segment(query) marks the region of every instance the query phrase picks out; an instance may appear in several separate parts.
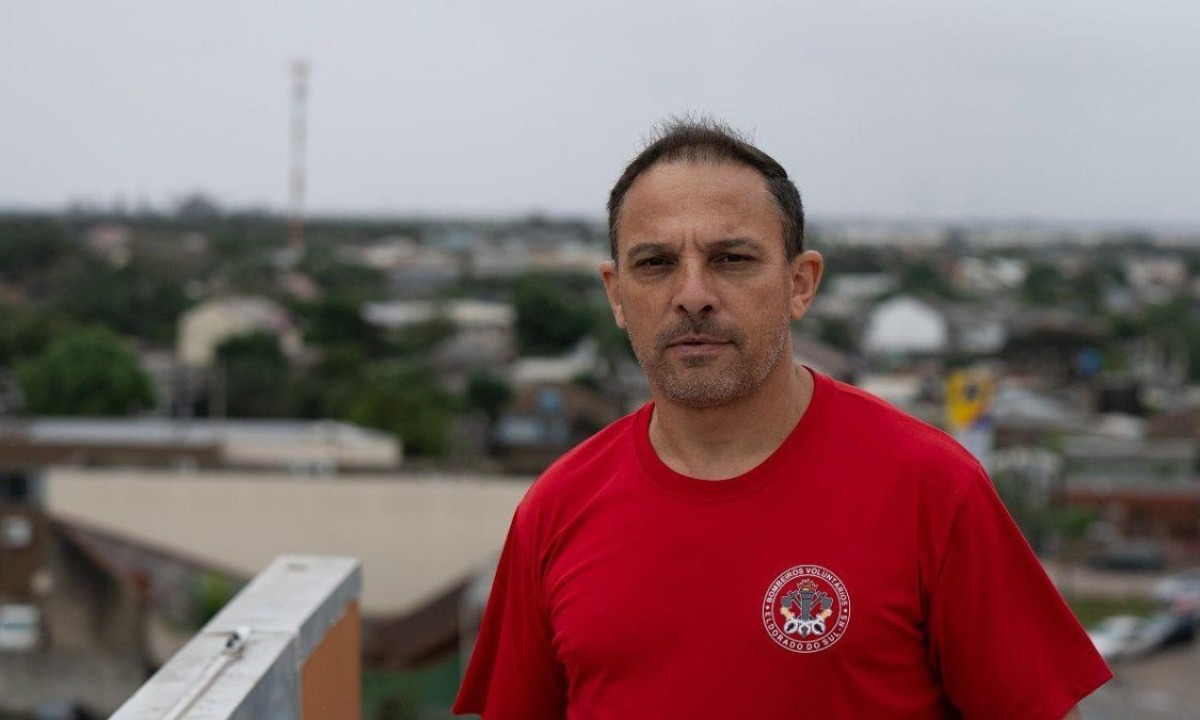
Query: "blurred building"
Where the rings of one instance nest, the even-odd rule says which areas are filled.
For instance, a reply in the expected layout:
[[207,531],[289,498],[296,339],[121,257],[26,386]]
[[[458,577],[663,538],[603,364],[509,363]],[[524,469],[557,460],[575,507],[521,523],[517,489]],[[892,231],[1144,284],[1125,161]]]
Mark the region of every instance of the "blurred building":
[[285,356],[294,357],[303,350],[301,331],[287,311],[272,300],[261,297],[235,296],[209,300],[197,305],[181,315],[178,322],[176,351],[179,362],[185,365],[206,368],[212,365],[219,345],[231,338],[256,332],[265,332],[276,337]]
[[501,376],[516,356],[515,327],[516,316],[514,308],[508,303],[473,300],[455,300],[438,303],[420,300],[365,303],[361,311],[364,321],[391,334],[399,335],[425,324],[440,321],[447,323],[452,330],[431,352],[430,363],[447,387],[456,392],[461,392],[469,377],[477,372]]
[[897,296],[878,304],[870,311],[860,346],[864,355],[881,359],[896,358],[918,358],[942,355],[950,349],[950,329],[947,319],[941,311],[931,304],[910,296]]
[[280,469],[306,474],[329,474],[341,471],[386,471],[396,469],[402,463],[403,449],[395,435],[334,421],[183,419],[155,418],[41,418],[28,420],[10,420],[0,426],[0,469],[26,472],[57,465],[120,465],[194,468],[205,467]]
[[532,381],[527,379],[515,385],[513,398],[497,421],[493,436],[494,452],[509,472],[539,473],[566,451],[600,430],[623,414],[623,408],[611,397],[595,388],[567,381]]
[[60,524],[52,521],[36,506],[0,502],[0,614],[23,618],[19,626],[8,621],[0,633],[0,716],[29,712],[48,701],[70,702],[83,711],[106,715],[114,710],[143,682],[150,665],[144,640],[145,597],[136,578],[124,573],[80,543]]
[[1196,473],[1197,449],[1194,441],[1179,439],[1152,439],[1092,435],[1068,438],[1063,445],[1065,468],[1062,496],[1065,504],[1093,509],[1107,525],[1106,547],[1101,556],[1118,563],[1136,547],[1138,557],[1127,560],[1155,565],[1175,561],[1197,561],[1200,557],[1200,480]]
[[128,225],[107,223],[91,227],[84,234],[84,243],[91,251],[114,267],[120,268],[126,265],[132,259],[133,243],[133,231]]

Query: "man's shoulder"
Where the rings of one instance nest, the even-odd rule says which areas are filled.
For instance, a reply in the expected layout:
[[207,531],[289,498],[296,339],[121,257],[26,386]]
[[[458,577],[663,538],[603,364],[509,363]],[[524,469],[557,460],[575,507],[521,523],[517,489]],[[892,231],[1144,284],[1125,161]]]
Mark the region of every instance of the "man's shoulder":
[[888,402],[860,388],[835,380],[830,380],[833,399],[825,416],[826,427],[838,436],[877,452],[885,453],[901,464],[925,467],[961,468],[967,476],[979,473],[979,464],[975,457],[947,432],[909,414]]
[[633,434],[640,413],[647,410],[643,408],[614,421],[558,458],[532,484],[522,503],[528,511],[544,511],[585,502],[603,488],[619,471],[621,466],[637,462],[634,451]]

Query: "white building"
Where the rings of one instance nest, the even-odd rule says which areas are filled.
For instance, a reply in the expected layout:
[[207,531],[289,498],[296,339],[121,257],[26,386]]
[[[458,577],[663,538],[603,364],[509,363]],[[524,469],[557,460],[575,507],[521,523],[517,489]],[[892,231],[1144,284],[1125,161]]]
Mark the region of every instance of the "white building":
[[302,351],[301,333],[286,310],[273,301],[262,297],[233,296],[206,301],[183,313],[178,322],[176,354],[182,364],[197,367],[211,367],[217,348],[225,341],[233,337],[260,331],[275,335],[285,356],[293,357]]
[[861,344],[862,352],[869,356],[899,356],[932,355],[943,353],[949,349],[950,335],[948,321],[940,311],[931,305],[909,296],[899,296],[878,304],[869,315]]

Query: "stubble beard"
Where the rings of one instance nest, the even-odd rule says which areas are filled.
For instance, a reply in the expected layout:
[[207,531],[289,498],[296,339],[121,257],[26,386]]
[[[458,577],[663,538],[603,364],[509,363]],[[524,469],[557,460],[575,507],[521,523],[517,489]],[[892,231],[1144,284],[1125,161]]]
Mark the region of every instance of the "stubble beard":
[[[694,409],[705,409],[719,407],[749,395],[763,384],[788,347],[790,334],[787,321],[781,323],[770,336],[764,352],[756,357],[746,355],[748,337],[737,328],[723,328],[709,318],[689,315],[660,332],[648,348],[630,332],[631,346],[651,386],[672,402]],[[734,357],[730,363],[712,357],[685,357],[680,365],[668,358],[669,346],[676,338],[688,334],[706,335],[724,340],[733,345]]]

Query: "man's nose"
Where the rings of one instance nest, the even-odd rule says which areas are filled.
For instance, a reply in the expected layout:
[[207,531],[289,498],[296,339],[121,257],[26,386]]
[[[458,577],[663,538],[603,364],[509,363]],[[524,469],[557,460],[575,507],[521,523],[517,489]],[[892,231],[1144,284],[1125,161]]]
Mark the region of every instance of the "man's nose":
[[679,311],[688,314],[711,314],[715,312],[718,305],[711,278],[702,264],[698,263],[684,263],[680,268],[678,284],[675,301],[676,306]]

